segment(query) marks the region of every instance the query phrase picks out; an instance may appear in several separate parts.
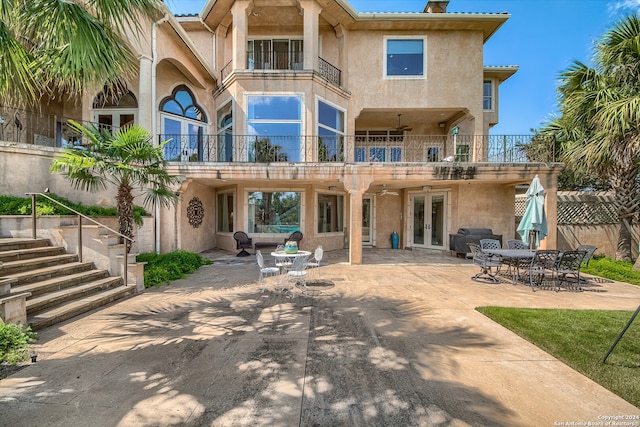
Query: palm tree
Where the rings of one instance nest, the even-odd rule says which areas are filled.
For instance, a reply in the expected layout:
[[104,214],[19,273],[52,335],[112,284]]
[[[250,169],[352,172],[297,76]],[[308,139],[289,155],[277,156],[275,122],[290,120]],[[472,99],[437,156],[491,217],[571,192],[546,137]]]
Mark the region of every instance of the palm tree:
[[145,20],[155,19],[166,10],[162,0],[0,0],[0,93],[0,101],[17,106],[36,105],[42,96],[79,95],[85,90],[117,86],[133,73],[136,59],[124,36],[129,30],[138,36]]
[[576,170],[596,174],[600,179],[608,181],[615,195],[616,206],[620,224],[616,256],[618,260],[632,261],[632,235],[630,231],[640,203],[637,178],[640,164],[640,16],[632,15],[621,20],[606,33],[595,47],[594,68],[577,61],[561,74],[559,89],[560,111],[561,117],[540,132],[557,135],[565,142],[562,149],[565,162]]
[[[52,163],[51,170],[56,173],[61,173],[71,180],[74,188],[89,191],[106,189],[108,183],[118,188],[116,197],[119,225],[119,232],[133,239],[134,217],[133,213],[134,191],[144,192],[144,205],[157,204],[167,207],[174,205],[179,198],[170,186],[177,182],[177,177],[169,175],[164,169],[163,144],[153,146],[151,135],[142,126],[134,125],[125,128],[112,135],[108,130],[101,130],[95,127],[85,127],[74,122],[70,122],[71,127],[82,134],[88,141],[86,148],[70,148],[55,157]],[[131,248],[128,244],[127,251]]]

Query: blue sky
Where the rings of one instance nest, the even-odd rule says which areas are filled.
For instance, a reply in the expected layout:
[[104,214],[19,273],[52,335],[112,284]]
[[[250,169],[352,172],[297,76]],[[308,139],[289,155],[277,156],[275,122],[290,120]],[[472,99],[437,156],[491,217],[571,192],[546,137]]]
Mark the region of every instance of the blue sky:
[[[589,64],[593,51],[593,45],[613,24],[626,15],[640,11],[640,0],[450,0],[447,12],[475,12],[494,13],[507,12],[512,16],[485,45],[484,64],[488,66],[519,65],[519,71],[501,86],[499,119],[500,123],[491,130],[491,134],[529,134],[531,128],[537,128],[557,110],[556,88],[559,74],[576,60]],[[354,9],[360,12],[385,12],[390,11],[421,12],[428,0],[348,0]],[[165,0],[173,13],[199,13],[206,0]]]

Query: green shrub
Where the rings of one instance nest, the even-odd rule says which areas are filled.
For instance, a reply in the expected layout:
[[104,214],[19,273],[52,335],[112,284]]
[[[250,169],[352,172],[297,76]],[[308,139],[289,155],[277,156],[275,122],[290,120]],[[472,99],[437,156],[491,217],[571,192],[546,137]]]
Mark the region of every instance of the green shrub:
[[[0,215],[31,215],[32,209],[32,201],[31,197],[26,197],[4,196],[0,195]],[[80,203],[75,203],[54,194],[49,194],[50,197],[70,207],[86,216],[93,217],[103,216],[108,217],[117,217],[117,207],[86,206]],[[45,215],[75,215],[75,213],[49,200],[42,197],[38,197],[36,203],[36,214],[40,216]],[[133,210],[135,224],[142,225],[143,222],[142,217],[151,215],[142,207],[134,205]]]
[[144,270],[145,287],[158,287],[164,284],[170,284],[171,281],[179,279],[197,270],[203,265],[207,265],[213,262],[205,258],[198,254],[182,250],[159,255],[154,253],[141,253],[135,258],[139,262],[146,262]]
[[588,268],[583,268],[582,272],[618,281],[626,282],[631,284],[640,285],[640,272],[633,269],[634,264],[630,262],[620,261],[598,255],[590,260]]
[[31,331],[30,327],[23,329],[22,325],[11,323],[0,323],[0,363],[7,362],[11,364],[15,364],[28,359],[31,351],[31,343],[35,342],[35,333]]

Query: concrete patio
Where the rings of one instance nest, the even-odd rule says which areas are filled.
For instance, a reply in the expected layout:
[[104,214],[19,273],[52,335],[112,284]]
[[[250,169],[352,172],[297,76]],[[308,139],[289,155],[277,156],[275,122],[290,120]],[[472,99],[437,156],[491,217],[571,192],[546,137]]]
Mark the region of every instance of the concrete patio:
[[262,291],[254,256],[241,259],[220,251],[205,254],[216,261],[188,277],[39,332],[38,361],[0,382],[1,426],[88,426],[437,426],[547,426],[606,421],[603,417],[640,414],[640,410],[474,310],[481,305],[554,308],[635,310],[640,300],[640,287],[622,283],[596,283],[583,292],[532,291],[529,287],[510,283],[482,284],[469,279],[478,270],[470,261],[434,251],[364,250],[363,265],[346,265],[347,251],[325,252],[325,265],[318,270],[320,282],[308,296],[271,290]]

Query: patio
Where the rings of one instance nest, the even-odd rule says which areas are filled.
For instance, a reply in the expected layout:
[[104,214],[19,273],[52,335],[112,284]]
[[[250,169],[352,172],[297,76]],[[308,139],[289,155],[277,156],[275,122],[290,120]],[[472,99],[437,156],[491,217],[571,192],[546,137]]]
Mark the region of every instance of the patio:
[[493,305],[524,307],[617,309],[636,310],[640,288],[620,282],[601,284],[600,292],[532,292],[528,286],[505,283],[483,284],[470,280],[477,268],[471,261],[427,250],[364,250],[362,265],[346,265],[347,250],[327,251],[319,277],[336,285],[313,297],[259,291],[258,267],[253,256],[238,260],[234,253],[210,252],[205,255],[217,261],[183,280],[143,293],[73,321],[40,331],[37,362],[0,382],[0,399],[3,403],[3,422],[12,425],[30,424],[55,426],[108,425],[267,425],[271,426],[348,425],[386,426],[393,425],[552,425],[555,421],[595,422],[607,414],[637,414],[639,410],[474,310],[476,306]]

